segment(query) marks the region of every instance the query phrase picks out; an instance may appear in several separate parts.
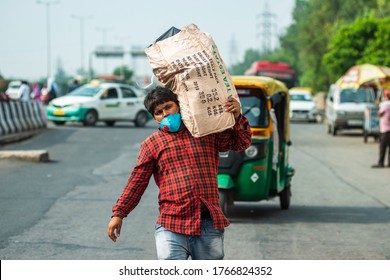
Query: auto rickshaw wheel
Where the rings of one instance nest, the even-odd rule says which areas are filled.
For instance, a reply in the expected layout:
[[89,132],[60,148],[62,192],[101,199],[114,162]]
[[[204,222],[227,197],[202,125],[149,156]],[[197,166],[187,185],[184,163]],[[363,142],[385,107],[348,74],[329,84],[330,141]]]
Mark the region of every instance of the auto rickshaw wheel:
[[220,206],[225,216],[228,216],[231,212],[233,204],[233,202],[230,191],[226,189],[219,189],[219,198]]
[[291,191],[290,187],[286,187],[279,193],[280,205],[281,209],[286,210],[288,209],[290,205]]

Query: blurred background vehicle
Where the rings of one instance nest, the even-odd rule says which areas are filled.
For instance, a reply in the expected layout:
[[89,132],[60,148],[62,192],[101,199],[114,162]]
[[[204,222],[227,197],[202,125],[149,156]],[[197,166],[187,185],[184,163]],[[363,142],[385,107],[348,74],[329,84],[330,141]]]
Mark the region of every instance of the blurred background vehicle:
[[351,66],[334,84],[330,86],[329,92],[327,97],[326,114],[328,129],[328,133],[336,135],[338,130],[343,129],[351,129],[355,128],[362,129],[365,143],[368,137],[373,135],[376,140],[379,136],[379,119],[377,112],[383,89],[387,87],[390,82],[390,68],[381,65],[365,64]]
[[335,136],[341,129],[359,129],[363,130],[364,120],[364,113],[368,105],[375,104],[375,91],[371,88],[340,88],[335,85],[331,85],[327,98],[326,107],[326,113],[328,132],[329,133]]
[[288,88],[291,88],[298,85],[298,75],[295,69],[293,69],[291,65],[285,62],[280,61],[276,62],[265,60],[254,61],[250,68],[245,71],[245,75],[254,76],[264,76],[273,78],[283,82]]
[[113,126],[118,121],[133,121],[137,127],[144,127],[150,119],[150,115],[146,110],[143,104],[144,96],[144,91],[130,85],[118,83],[106,83],[95,80],[88,84],[82,86],[76,89],[64,96],[53,99],[47,107],[47,111],[48,119],[61,126],[67,122],[81,122],[86,126],[94,126],[99,121],[104,121],[107,126]]
[[22,82],[19,80],[15,81],[11,81],[8,85],[8,87],[5,93],[11,100],[20,100],[21,96],[20,85],[21,87]]
[[313,93],[311,88],[305,87],[294,87],[289,90],[290,98],[290,120],[295,121],[304,121],[315,122],[318,120],[316,119],[317,113],[317,108],[316,104],[313,99]]

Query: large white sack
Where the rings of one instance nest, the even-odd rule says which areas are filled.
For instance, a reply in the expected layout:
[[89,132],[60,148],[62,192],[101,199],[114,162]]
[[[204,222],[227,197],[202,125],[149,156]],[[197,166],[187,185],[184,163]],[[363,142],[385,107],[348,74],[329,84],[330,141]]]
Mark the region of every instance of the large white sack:
[[233,113],[225,113],[223,105],[230,95],[238,100],[238,95],[225,65],[212,38],[208,33],[202,32],[194,24],[190,24],[173,36],[153,44],[145,50],[154,73],[160,82],[178,95],[183,122],[193,136],[198,137],[213,133],[222,131],[232,127],[235,122]]

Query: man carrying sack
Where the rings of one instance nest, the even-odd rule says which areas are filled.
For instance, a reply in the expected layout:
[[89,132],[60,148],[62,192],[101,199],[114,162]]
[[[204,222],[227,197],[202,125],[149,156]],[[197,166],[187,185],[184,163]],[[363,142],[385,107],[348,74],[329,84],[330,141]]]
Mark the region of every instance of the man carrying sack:
[[[224,258],[224,228],[230,224],[224,215],[219,203],[217,175],[218,171],[219,153],[230,150],[239,151],[247,149],[251,142],[251,130],[247,119],[241,113],[241,106],[238,99],[234,98],[237,94],[230,83],[230,78],[223,68],[213,68],[226,78],[226,84],[219,84],[215,81],[222,82],[222,78],[214,76],[213,71],[203,77],[203,66],[207,68],[206,64],[198,64],[194,69],[188,61],[187,67],[179,68],[184,59],[178,59],[175,65],[166,69],[160,68],[154,72],[165,87],[158,86],[147,94],[144,103],[146,108],[153,116],[159,125],[159,129],[146,139],[141,145],[138,161],[131,174],[125,189],[112,210],[112,217],[108,227],[108,236],[115,242],[120,235],[123,219],[137,206],[147,186],[152,174],[159,189],[159,215],[155,228],[155,239],[158,259],[173,260],[185,260],[189,258],[196,260],[218,260]],[[200,103],[195,106],[189,100],[189,94],[195,91],[197,95],[193,102]],[[210,89],[201,80],[206,78],[214,81]],[[187,56],[195,60],[201,54],[194,55],[190,51]],[[180,36],[180,32],[172,37],[177,42]],[[193,78],[194,72],[200,71],[200,77]],[[206,53],[200,53],[207,59]],[[220,121],[219,125],[211,123]],[[217,108],[214,114],[213,105]],[[184,89],[183,94],[177,92]],[[173,44],[173,49],[179,44]],[[176,56],[172,50],[172,57]],[[204,122],[202,118],[209,120]],[[213,63],[209,58],[208,62]]]

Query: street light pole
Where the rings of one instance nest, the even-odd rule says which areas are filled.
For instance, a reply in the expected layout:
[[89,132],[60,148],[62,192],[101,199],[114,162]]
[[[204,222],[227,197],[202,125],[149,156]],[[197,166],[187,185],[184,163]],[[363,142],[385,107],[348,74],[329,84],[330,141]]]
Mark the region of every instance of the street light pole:
[[71,15],[72,18],[77,19],[80,21],[80,53],[81,69],[83,72],[85,68],[84,67],[84,20],[91,18],[91,16],[83,16]]
[[46,6],[46,20],[47,40],[47,77],[49,78],[51,75],[51,54],[50,35],[50,6],[59,3],[59,1],[47,1],[37,0],[36,3],[38,4],[42,4]]

